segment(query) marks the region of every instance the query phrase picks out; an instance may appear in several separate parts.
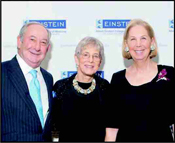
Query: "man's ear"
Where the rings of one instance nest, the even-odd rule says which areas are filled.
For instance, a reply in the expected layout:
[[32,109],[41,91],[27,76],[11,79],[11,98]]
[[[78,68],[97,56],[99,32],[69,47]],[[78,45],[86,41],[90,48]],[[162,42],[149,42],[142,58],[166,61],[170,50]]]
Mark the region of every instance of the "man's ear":
[[22,42],[20,36],[18,36],[17,39],[17,46],[19,50],[21,47]]
[[47,53],[51,48],[51,44],[49,44],[47,48]]

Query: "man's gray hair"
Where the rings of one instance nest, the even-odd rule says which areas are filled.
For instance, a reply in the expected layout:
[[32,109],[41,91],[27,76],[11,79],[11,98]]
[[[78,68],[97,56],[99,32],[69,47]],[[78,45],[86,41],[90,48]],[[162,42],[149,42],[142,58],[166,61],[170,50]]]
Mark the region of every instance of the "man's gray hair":
[[51,33],[47,28],[46,29],[44,25],[38,22],[27,22],[27,24],[26,22],[20,30],[19,34],[21,41],[22,42],[23,42],[23,38],[26,31],[28,27],[28,26],[33,25],[38,25],[43,26],[46,30],[48,34],[48,46],[50,43]]

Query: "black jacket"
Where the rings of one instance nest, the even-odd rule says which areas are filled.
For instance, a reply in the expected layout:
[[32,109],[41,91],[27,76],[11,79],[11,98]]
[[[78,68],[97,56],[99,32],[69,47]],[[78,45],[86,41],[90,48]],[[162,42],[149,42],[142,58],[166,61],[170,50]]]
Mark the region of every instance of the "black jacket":
[[[82,113],[82,115],[76,114],[76,111],[71,108],[77,106],[74,104],[82,104],[79,102],[74,102],[72,97],[74,96],[75,92],[74,88],[73,90],[72,82],[75,77],[76,73],[70,77],[65,79],[58,80],[55,84],[53,88],[53,90],[56,94],[52,108],[52,110],[48,116],[47,129],[45,133],[45,138],[47,141],[51,141],[51,136],[56,135],[54,134],[59,134],[60,138],[60,141],[104,141],[105,131],[105,115],[104,111],[105,105],[105,99],[107,95],[107,90],[109,85],[108,81],[96,75],[94,77],[96,81],[96,87],[94,91],[94,95],[91,95],[98,97],[94,105],[95,106],[91,105],[93,109],[87,108],[89,115],[87,121],[85,118],[84,123],[80,122],[78,122],[74,119],[81,118],[84,113]],[[91,124],[94,129],[90,130],[87,134],[89,134],[90,135],[85,135],[87,130]],[[77,131],[77,134],[81,134],[83,132],[85,133],[76,138],[75,136]],[[101,132],[99,134],[100,138],[96,137],[94,137],[97,132]],[[96,110],[98,108],[99,108],[98,113],[93,114],[92,112]],[[81,132],[79,133],[78,129],[81,128],[81,124],[83,126]],[[75,116],[70,116],[71,112],[72,109]],[[91,135],[94,130],[94,135],[93,137],[91,137]],[[74,123],[78,125],[77,126],[73,125]],[[88,126],[86,122],[88,122]],[[79,106],[80,108],[83,107]],[[83,112],[85,112],[84,109]],[[88,136],[87,138],[85,137]]]

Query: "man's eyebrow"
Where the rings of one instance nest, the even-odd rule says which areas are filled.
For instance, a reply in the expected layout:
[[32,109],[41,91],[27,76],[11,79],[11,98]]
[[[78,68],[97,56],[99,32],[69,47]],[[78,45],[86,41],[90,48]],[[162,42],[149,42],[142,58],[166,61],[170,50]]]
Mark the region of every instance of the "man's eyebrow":
[[[33,37],[37,39],[37,37],[33,35],[29,36],[32,37]],[[49,39],[44,39],[46,38],[42,39],[41,40],[49,41],[47,40]]]

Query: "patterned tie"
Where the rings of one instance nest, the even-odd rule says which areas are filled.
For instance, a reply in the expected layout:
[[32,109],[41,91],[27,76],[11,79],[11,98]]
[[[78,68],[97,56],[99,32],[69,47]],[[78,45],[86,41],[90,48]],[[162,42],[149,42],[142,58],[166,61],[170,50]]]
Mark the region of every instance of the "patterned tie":
[[31,80],[29,89],[30,93],[31,96],[33,101],[34,101],[39,117],[41,122],[42,128],[44,127],[44,122],[43,111],[41,98],[40,91],[40,86],[39,82],[37,78],[37,71],[35,70],[31,70],[30,73],[32,75],[33,79]]

